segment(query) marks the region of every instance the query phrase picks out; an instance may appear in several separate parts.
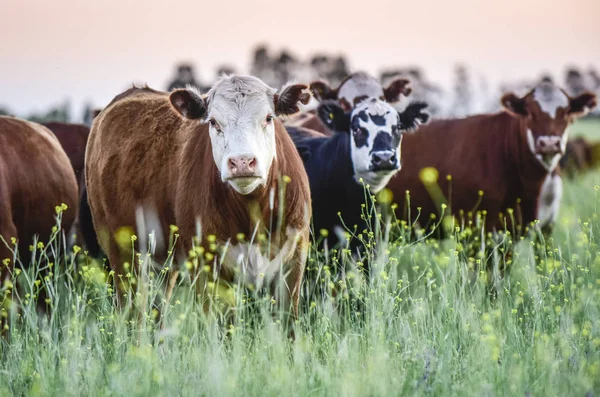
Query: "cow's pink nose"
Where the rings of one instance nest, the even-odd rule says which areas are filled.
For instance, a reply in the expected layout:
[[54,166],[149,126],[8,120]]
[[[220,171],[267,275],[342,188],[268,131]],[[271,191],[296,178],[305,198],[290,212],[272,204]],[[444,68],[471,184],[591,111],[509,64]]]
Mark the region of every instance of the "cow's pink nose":
[[228,167],[232,178],[241,177],[254,176],[256,168],[257,162],[256,157],[244,156],[238,156],[236,157],[231,157],[228,162]]
[[542,136],[537,139],[536,146],[536,150],[538,154],[554,154],[562,152],[561,145],[561,137],[546,136]]

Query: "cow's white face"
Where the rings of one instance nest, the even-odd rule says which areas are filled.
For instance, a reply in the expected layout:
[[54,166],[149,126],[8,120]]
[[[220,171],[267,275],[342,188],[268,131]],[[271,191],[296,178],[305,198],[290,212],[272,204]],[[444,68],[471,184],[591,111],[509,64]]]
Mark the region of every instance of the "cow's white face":
[[271,165],[276,156],[274,95],[276,91],[257,79],[239,79],[220,80],[209,93],[207,118],[211,140],[213,157],[221,176],[222,181],[228,183],[237,191],[242,194],[247,194],[253,191],[258,187],[266,184]]
[[363,101],[355,107],[351,114],[350,126],[351,140],[351,155],[356,181],[362,180],[371,186],[372,191],[377,192],[385,187],[389,180],[400,168],[400,147],[402,136],[400,128],[400,118],[398,112],[390,105],[378,99],[372,98]]
[[255,76],[223,76],[211,89],[205,99],[192,89],[173,91],[169,100],[176,110],[185,117],[193,119],[204,118],[208,122],[213,158],[222,181],[229,184],[238,193],[246,195],[267,183],[272,163],[276,157],[276,140],[275,133],[276,115],[291,114],[298,111],[298,102],[307,103],[310,98],[305,85],[292,85],[285,87],[278,93]]
[[550,172],[555,169],[565,152],[568,136],[567,126],[576,118],[585,114],[596,106],[596,96],[591,93],[586,93],[574,98],[569,97],[563,90],[557,87],[550,82],[542,82],[522,98],[520,98],[513,94],[507,94],[502,99],[502,104],[511,114],[524,120],[526,128],[526,138],[529,149],[538,162]]

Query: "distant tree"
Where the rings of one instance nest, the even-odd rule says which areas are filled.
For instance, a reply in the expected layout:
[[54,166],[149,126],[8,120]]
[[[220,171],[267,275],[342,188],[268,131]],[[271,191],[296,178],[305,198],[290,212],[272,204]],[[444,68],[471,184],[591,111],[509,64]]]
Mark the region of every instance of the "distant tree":
[[192,64],[188,63],[178,63],[176,74],[172,81],[168,84],[167,90],[171,91],[178,88],[185,88],[188,84],[195,87],[200,88],[196,79]]
[[454,115],[459,117],[471,114],[472,110],[472,103],[473,89],[468,69],[465,65],[460,64],[455,67],[454,96],[454,102],[452,108]]
[[11,116],[13,115],[8,108],[0,107],[0,116]]
[[27,117],[28,120],[41,123],[53,121],[62,122],[70,122],[71,118],[70,113],[70,104],[67,100],[63,104],[53,107],[44,113],[38,113],[32,114]]
[[584,77],[580,70],[574,67],[572,67],[566,70],[565,82],[565,86],[567,91],[570,95],[578,95],[582,93],[586,89],[585,84]]

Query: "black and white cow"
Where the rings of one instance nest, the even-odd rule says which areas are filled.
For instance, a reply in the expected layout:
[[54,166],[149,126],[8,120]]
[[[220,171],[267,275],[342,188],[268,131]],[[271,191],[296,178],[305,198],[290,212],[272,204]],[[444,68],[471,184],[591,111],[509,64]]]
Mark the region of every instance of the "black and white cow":
[[[335,133],[331,136],[315,136],[287,128],[303,160],[309,178],[313,207],[313,226],[316,234],[325,229],[328,233],[326,238],[329,248],[337,245],[344,234],[344,225],[351,230],[356,226],[359,233],[368,225],[361,217],[364,210],[372,207],[369,194],[365,194],[365,186],[369,186],[370,193],[375,194],[382,190],[401,167],[401,145],[403,133],[415,129],[419,124],[426,123],[429,117],[424,111],[428,104],[421,102],[411,103],[401,114],[389,104],[377,98],[370,98],[358,103],[348,114],[337,101],[330,100],[322,102],[317,110],[321,119]],[[349,244],[354,251],[359,246],[359,242],[353,238]]]

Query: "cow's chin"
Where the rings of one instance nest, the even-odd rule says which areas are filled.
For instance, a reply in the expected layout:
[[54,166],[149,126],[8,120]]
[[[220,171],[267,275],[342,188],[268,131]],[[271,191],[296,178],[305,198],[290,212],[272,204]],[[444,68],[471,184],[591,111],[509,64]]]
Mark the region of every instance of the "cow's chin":
[[226,180],[229,184],[234,190],[240,194],[245,195],[251,194],[253,192],[259,187],[265,184],[265,180],[263,178],[255,176],[250,177],[245,177],[233,178]]
[[361,172],[356,172],[354,177],[356,182],[362,185],[369,185],[370,191],[373,193],[377,193],[383,189],[387,185],[389,181],[396,173],[399,169],[394,170],[388,170],[374,171],[370,170]]

